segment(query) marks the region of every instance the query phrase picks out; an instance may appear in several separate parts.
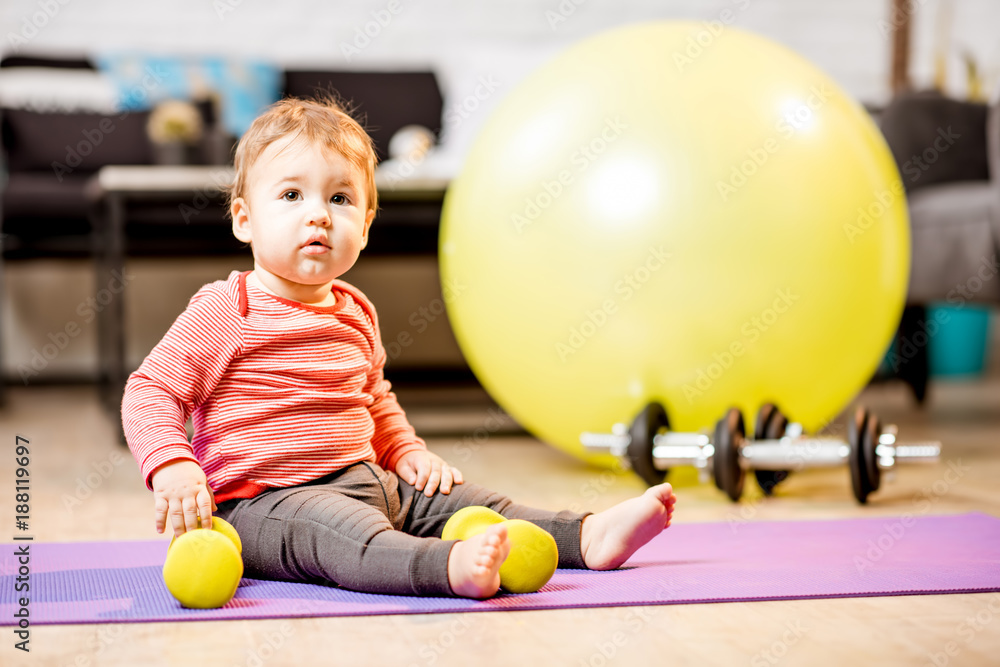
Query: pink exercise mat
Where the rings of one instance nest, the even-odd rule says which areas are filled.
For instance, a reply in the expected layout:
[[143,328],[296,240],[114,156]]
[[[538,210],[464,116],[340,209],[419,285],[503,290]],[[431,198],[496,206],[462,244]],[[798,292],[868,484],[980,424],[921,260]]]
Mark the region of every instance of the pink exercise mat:
[[539,593],[521,595],[502,594],[485,601],[364,594],[326,586],[244,579],[232,601],[220,610],[185,610],[169,595],[160,576],[167,545],[164,541],[66,543],[17,542],[0,547],[0,625],[14,625],[19,593],[15,591],[19,565],[13,555],[22,545],[30,545],[30,622],[34,624],[136,622],[516,610],[635,605],[979,592],[1000,591],[1000,518],[975,513],[960,515],[809,521],[676,524],[638,551],[623,568],[608,573],[561,569]]

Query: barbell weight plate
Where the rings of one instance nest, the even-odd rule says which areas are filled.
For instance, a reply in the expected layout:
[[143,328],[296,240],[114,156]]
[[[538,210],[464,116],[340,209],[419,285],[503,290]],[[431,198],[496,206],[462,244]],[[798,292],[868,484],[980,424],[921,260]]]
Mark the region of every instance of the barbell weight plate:
[[716,486],[727,494],[732,501],[737,502],[742,494],[745,474],[739,463],[740,450],[745,440],[745,427],[742,413],[736,408],[731,408],[722,419],[717,422],[714,435],[714,476]]
[[863,440],[869,417],[867,410],[859,406],[848,421],[848,442],[850,450],[848,457],[853,492],[859,503],[865,504],[868,496],[872,489],[867,469],[864,452]]
[[722,440],[729,437],[721,431],[730,412],[727,412],[724,416],[717,421],[713,433],[712,440],[714,448],[714,453],[712,459],[712,472],[713,482],[720,491],[725,491],[724,483],[725,473],[722,472],[723,462],[723,455],[726,445]]
[[[770,403],[765,403],[759,410],[755,427],[754,440],[777,440],[784,436],[789,421],[776,406]],[[755,470],[754,473],[759,486],[765,495],[772,495],[775,486],[783,481],[788,477],[789,471],[785,470],[774,471],[770,470]]]
[[880,485],[881,477],[877,457],[876,449],[881,431],[881,426],[880,421],[875,414],[870,412],[868,418],[864,435],[862,439],[862,448],[870,486],[872,491],[877,491]]
[[658,403],[652,402],[645,406],[636,417],[629,430],[630,442],[626,451],[626,455],[633,470],[650,486],[662,483],[666,477],[668,470],[657,470],[653,461],[653,437],[662,429],[669,429],[669,421],[664,407]]
[[763,440],[767,431],[767,426],[768,422],[775,412],[776,408],[774,404],[770,403],[764,403],[759,409],[756,417],[754,433],[754,440]]

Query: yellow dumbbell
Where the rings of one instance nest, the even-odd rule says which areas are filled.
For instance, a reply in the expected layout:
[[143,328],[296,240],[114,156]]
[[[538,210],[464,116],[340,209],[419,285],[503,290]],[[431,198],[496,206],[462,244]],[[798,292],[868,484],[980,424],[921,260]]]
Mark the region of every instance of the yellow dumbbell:
[[499,570],[502,589],[512,593],[530,593],[539,590],[550,580],[558,565],[558,551],[556,543],[551,534],[534,524],[527,521],[516,519],[509,520],[489,508],[480,506],[469,506],[458,511],[447,521],[442,533],[442,540],[464,540],[484,532],[489,526],[502,522],[506,525],[511,546],[509,555]]
[[213,516],[211,529],[200,528],[187,532],[171,541],[163,568],[163,579],[169,591],[184,607],[204,609],[222,607],[233,597],[243,574],[242,545],[240,538],[233,526],[221,519]]

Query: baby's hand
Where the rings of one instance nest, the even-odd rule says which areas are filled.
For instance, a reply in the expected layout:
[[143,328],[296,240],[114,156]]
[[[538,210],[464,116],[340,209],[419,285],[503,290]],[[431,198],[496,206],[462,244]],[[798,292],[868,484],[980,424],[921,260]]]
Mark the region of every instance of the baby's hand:
[[212,514],[217,508],[205,474],[198,464],[189,460],[178,460],[163,465],[154,472],[151,479],[155,499],[156,527],[157,533],[163,533],[168,515],[176,537],[199,527],[198,518],[202,528],[212,528]]
[[419,450],[406,453],[398,461],[395,471],[403,480],[415,487],[418,491],[422,490],[426,496],[431,497],[439,487],[442,494],[449,494],[453,485],[462,484],[463,480],[461,472],[457,469],[450,466],[440,457],[426,450]]

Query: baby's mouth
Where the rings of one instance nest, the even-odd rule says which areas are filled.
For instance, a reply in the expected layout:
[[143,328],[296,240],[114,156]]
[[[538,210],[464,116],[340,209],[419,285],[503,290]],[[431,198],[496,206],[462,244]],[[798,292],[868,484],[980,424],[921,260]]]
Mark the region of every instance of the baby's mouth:
[[330,251],[331,247],[321,240],[311,240],[302,246],[302,251],[307,254],[320,254]]
[[330,248],[328,238],[322,234],[316,233],[311,235],[303,245],[302,248],[313,247],[319,247]]

